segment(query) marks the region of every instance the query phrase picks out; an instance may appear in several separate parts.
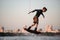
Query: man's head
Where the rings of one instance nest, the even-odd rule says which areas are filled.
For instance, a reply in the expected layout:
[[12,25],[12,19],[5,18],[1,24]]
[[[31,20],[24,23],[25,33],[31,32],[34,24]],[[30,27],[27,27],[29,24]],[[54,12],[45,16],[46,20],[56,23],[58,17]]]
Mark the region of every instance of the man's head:
[[42,11],[45,12],[47,11],[47,8],[45,7],[43,7]]

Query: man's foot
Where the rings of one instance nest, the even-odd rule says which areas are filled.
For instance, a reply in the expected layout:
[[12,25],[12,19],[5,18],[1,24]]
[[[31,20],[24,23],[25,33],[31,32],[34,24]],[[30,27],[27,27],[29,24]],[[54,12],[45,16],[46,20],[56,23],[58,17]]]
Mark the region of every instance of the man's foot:
[[32,29],[31,28],[31,26],[29,26],[28,30]]
[[34,31],[37,31],[37,29],[36,27]]

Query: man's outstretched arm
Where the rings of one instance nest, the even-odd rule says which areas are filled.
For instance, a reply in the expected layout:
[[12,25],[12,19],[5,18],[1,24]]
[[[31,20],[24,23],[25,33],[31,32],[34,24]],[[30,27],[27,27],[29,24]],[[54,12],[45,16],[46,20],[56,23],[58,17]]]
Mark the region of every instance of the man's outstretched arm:
[[34,10],[28,13],[29,14],[36,11],[37,10]]
[[42,14],[43,18],[45,18],[44,14]]

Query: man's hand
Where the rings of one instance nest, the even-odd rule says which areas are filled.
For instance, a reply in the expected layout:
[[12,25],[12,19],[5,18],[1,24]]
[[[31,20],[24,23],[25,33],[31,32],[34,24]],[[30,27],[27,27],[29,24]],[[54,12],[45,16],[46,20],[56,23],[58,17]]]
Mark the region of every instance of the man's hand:
[[28,14],[30,14],[29,12]]
[[45,16],[42,17],[45,18]]
[[28,14],[32,13],[33,12],[29,12]]
[[45,18],[44,14],[42,14],[43,18]]
[[45,18],[45,16],[42,17]]

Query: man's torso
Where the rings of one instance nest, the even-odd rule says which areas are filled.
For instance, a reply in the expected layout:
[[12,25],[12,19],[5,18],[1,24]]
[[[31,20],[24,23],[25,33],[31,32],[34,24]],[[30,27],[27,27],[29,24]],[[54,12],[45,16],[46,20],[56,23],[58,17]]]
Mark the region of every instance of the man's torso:
[[42,14],[42,10],[40,9],[36,9],[36,15],[34,15],[38,17]]

